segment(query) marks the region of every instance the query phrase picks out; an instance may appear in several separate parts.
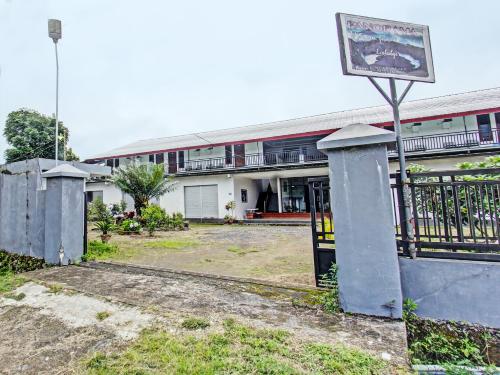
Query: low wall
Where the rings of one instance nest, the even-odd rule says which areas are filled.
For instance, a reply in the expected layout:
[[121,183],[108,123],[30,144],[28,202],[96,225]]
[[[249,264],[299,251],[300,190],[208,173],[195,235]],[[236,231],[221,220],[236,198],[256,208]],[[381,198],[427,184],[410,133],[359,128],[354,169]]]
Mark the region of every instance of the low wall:
[[[34,159],[0,166],[0,248],[9,252],[40,258],[44,258],[47,263],[58,264],[62,255],[62,264],[78,261],[82,255],[84,238],[84,179],[91,175],[64,162],[53,168],[55,161],[43,159]],[[97,167],[82,165],[83,168],[99,172]],[[102,170],[103,174],[108,171]]]
[[9,174],[0,172],[0,249],[3,249],[25,255],[42,258],[44,257],[45,239],[45,190],[41,190],[41,179],[39,174],[35,171],[24,171],[22,172]]
[[430,318],[477,323],[495,328],[500,328],[500,263],[419,258],[414,260],[400,257],[399,259],[402,289],[404,298],[410,298],[416,302],[418,306],[416,311],[417,315]]

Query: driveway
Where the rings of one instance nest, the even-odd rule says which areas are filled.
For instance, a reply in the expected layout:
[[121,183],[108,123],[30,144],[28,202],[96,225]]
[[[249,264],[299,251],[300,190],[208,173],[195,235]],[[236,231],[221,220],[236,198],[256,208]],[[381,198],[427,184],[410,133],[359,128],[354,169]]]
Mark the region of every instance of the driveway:
[[[215,328],[225,319],[233,318],[244,324],[258,328],[279,328],[290,332],[297,340],[330,344],[341,344],[361,349],[398,365],[406,364],[406,349],[405,328],[402,322],[343,314],[329,315],[300,303],[313,290],[303,289],[289,289],[272,286],[191,274],[100,263],[90,263],[85,266],[55,267],[25,274],[33,280],[20,287],[15,293],[24,293],[25,297],[18,301],[0,297],[0,373],[13,374],[44,374],[71,373],[81,367],[81,361],[95,351],[113,352],[127,345],[143,328],[159,323],[175,334],[182,333],[179,322],[186,317],[197,316],[208,318]],[[98,316],[105,311],[110,317],[101,321]]]
[[[109,258],[114,261],[142,265],[215,274],[308,285],[313,285],[314,278],[311,231],[309,226],[269,226],[225,225],[204,225],[194,224],[189,231],[156,232],[153,238],[144,233],[140,235],[125,235],[113,234],[110,242],[118,246],[118,252]],[[89,239],[97,239],[99,234],[95,231],[89,231]]]

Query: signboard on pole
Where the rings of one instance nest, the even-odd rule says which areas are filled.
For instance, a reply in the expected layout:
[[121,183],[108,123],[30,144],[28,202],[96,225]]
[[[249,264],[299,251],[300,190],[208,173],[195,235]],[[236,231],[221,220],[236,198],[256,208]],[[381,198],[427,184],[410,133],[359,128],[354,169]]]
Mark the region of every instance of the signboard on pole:
[[343,72],[347,75],[352,75],[398,79],[403,80],[427,82],[435,82],[434,72],[428,26],[352,15],[337,12],[336,16]]

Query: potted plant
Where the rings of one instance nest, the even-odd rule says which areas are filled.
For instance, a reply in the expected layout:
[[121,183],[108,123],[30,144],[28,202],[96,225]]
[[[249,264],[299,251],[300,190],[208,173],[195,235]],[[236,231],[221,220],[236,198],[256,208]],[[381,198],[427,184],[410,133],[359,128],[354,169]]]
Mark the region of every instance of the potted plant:
[[102,243],[107,243],[111,237],[111,234],[108,233],[113,230],[114,226],[112,222],[109,218],[106,218],[106,219],[99,221],[95,224],[97,229],[103,233],[100,236]]
[[229,201],[225,206],[227,213],[224,218],[224,223],[229,224],[231,224],[235,222],[234,211],[236,207],[236,204],[234,200],[233,201]]

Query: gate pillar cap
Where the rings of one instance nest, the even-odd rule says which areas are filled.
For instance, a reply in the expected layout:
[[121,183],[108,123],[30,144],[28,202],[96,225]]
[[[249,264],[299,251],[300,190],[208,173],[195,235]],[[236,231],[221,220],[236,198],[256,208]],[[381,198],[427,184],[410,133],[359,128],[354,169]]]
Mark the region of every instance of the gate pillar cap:
[[89,178],[90,174],[86,172],[76,168],[71,165],[67,164],[61,164],[41,174],[42,178],[66,177],[79,178]]
[[317,142],[317,146],[318,150],[325,150],[340,149],[359,146],[377,144],[384,144],[396,142],[396,137],[394,132],[369,125],[360,123],[355,124],[351,124],[333,133]]

